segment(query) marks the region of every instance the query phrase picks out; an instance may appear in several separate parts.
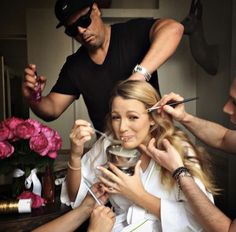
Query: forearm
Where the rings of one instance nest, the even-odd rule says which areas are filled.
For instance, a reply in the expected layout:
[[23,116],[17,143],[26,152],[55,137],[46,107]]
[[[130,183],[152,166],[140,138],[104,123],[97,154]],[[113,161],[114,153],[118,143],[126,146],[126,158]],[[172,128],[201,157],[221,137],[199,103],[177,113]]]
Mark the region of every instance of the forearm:
[[187,177],[182,177],[184,178],[180,178],[180,182],[181,188],[193,210],[197,218],[206,231],[217,232],[219,231],[224,232],[228,231],[230,226],[231,220],[220,211],[207,197],[199,188],[194,181],[193,178]]
[[81,205],[81,207],[77,208],[50,222],[37,228],[38,229],[32,230],[35,232],[48,232],[52,231],[63,232],[75,231],[89,216],[91,214],[92,208]]
[[230,228],[229,232],[235,232],[236,230],[236,219],[234,219],[231,224],[230,227]]
[[[225,136],[228,130],[228,129],[220,125],[194,116],[189,114],[186,114],[186,115],[181,122],[184,126],[188,129],[196,136],[205,143],[210,146],[221,149],[225,149],[226,150],[230,148],[224,145],[225,141]],[[232,146],[232,148],[234,147],[236,146]]]
[[142,193],[144,194],[138,194],[138,196],[134,198],[134,202],[141,207],[145,209],[150,213],[155,215],[156,217],[160,218],[160,199],[147,192]]
[[40,101],[33,101],[31,98],[27,100],[33,112],[37,115],[43,119],[47,121],[53,120],[57,118],[63,113],[65,109],[67,109],[70,104],[74,101],[75,97],[76,96],[63,94],[52,92],[46,96],[42,97]]
[[69,161],[69,165],[76,169],[77,170],[73,170],[70,168],[68,168],[66,181],[68,194],[71,201],[74,202],[78,192],[80,186],[81,178],[81,160],[80,156],[79,158],[75,157],[77,158],[70,157]]
[[53,102],[47,97],[42,97],[40,101],[37,101],[29,100],[28,103],[32,111],[39,117],[46,121],[51,121],[57,118],[59,115],[55,114],[57,113],[53,111]]
[[170,19],[161,19],[154,23],[154,24],[150,32],[150,37],[151,45],[149,50],[145,56],[140,64],[148,70],[148,72],[152,73],[160,67],[175,51],[182,37],[183,33],[183,28],[182,24]]

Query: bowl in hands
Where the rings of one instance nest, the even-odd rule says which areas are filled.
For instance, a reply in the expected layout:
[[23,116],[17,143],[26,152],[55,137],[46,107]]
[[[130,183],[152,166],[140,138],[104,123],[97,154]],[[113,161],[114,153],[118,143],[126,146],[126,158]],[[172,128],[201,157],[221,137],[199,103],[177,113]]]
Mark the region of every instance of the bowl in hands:
[[121,170],[128,175],[133,175],[134,173],[135,166],[140,158],[141,154],[137,149],[127,149],[123,148],[120,144],[113,144],[109,146],[108,146],[106,150],[107,157],[107,161],[113,164]]

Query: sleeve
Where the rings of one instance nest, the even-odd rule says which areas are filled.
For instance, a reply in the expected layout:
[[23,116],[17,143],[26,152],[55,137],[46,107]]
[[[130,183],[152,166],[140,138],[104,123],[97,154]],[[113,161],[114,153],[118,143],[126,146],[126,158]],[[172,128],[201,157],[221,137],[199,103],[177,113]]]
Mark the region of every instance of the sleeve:
[[[189,231],[197,232],[204,231],[201,226],[196,220],[194,213],[191,208],[183,193],[181,191],[180,200],[181,201],[172,201],[165,199],[161,199],[161,218],[162,228],[163,232],[170,232],[168,231],[177,232],[191,232]],[[198,186],[206,195],[209,199],[210,201],[214,202],[213,197],[211,193],[207,192],[203,184],[199,179],[195,178],[194,179],[195,181]],[[176,191],[178,191],[177,188]]]
[[[122,37],[124,38],[121,39],[125,41],[123,42],[130,45],[129,46],[130,51],[136,52],[139,51],[143,53],[139,55],[142,60],[143,56],[149,48],[150,46],[150,40],[149,36],[150,30],[155,21],[154,19],[149,19],[141,18],[139,19],[135,19],[128,21],[125,28],[124,27],[124,32],[127,36]],[[140,62],[141,60],[137,61]]]
[[63,66],[59,74],[57,81],[51,90],[51,92],[54,92],[68,95],[72,95],[76,96],[77,100],[79,98],[80,94],[79,90],[74,86],[76,86],[73,81],[74,77],[75,79],[76,72],[73,72],[73,63],[74,63],[73,59],[69,57],[68,56],[66,62]]
[[84,185],[83,177],[84,177],[92,184],[96,183],[98,181],[96,167],[100,165],[104,165],[107,162],[105,150],[108,145],[101,139],[99,139],[93,146],[83,157],[81,161],[81,176],[82,174],[81,182],[75,201],[76,202],[71,202],[68,195],[66,183],[66,177],[62,185],[60,199],[62,203],[67,205],[71,205],[72,209],[78,207],[86,196],[88,191],[85,184]]

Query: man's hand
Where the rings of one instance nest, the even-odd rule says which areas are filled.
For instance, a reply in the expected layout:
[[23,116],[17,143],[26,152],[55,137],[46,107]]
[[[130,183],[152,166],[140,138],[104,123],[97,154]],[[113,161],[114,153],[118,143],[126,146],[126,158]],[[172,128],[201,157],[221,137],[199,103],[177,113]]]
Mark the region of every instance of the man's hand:
[[38,80],[36,80],[36,65],[34,64],[29,64],[25,69],[24,73],[25,73],[24,79],[22,85],[22,93],[26,100],[30,101],[32,97],[32,92],[36,90],[38,82],[40,82],[41,92],[45,88],[46,82],[46,78],[42,76],[38,76]]
[[106,207],[102,205],[97,205],[94,209],[92,213],[90,218],[90,222],[88,230],[88,232],[110,232],[115,222],[115,215],[113,211],[108,207]]
[[185,110],[184,104],[179,104],[174,107],[168,105],[168,103],[172,102],[181,101],[185,99],[179,95],[172,92],[171,93],[164,95],[163,96],[160,100],[156,105],[158,106],[162,106],[164,107],[157,109],[158,113],[161,113],[162,110],[167,113],[171,115],[172,116],[174,120],[181,122],[185,122],[184,121],[188,113]]
[[152,138],[149,143],[148,146],[143,145],[140,145],[140,148],[148,155],[157,162],[157,163],[165,168],[172,173],[178,168],[182,166],[184,166],[183,163],[182,159],[179,153],[170,143],[167,139],[164,139],[163,142],[164,150],[157,149],[155,145],[155,140],[156,139]]

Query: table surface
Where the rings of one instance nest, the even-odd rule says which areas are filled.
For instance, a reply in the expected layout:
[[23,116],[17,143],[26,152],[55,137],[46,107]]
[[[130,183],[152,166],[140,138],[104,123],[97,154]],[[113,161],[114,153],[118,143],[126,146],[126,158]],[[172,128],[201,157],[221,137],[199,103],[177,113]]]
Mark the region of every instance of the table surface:
[[0,231],[9,232],[16,232],[30,231],[45,223],[54,219],[65,213],[71,209],[67,206],[57,202],[58,203],[47,204],[46,206],[38,208],[39,209],[33,209],[31,213],[23,214],[10,214],[0,215]]
[[[49,203],[42,207],[36,209],[32,209],[32,213],[17,214],[19,213],[9,214],[0,214],[0,232],[17,232],[30,231],[45,223],[62,215],[70,210],[72,208],[60,203],[58,191],[56,191],[56,195],[55,202],[53,203]],[[3,191],[2,185],[0,189],[1,195],[3,194]]]

